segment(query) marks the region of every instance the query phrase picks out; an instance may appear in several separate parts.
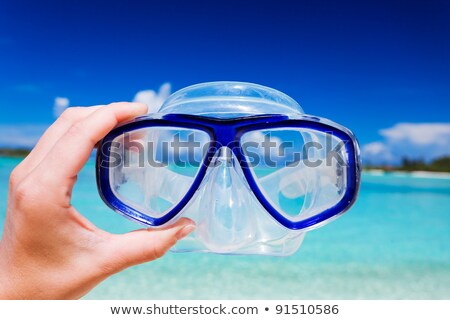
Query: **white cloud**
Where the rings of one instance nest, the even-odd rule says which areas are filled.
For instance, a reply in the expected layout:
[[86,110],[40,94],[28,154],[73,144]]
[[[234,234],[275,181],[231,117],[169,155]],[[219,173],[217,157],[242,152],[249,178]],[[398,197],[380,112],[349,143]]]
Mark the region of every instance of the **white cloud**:
[[53,113],[56,119],[58,117],[63,113],[63,111],[69,107],[70,102],[68,98],[64,97],[56,97],[54,101],[53,112]]
[[362,147],[361,152],[362,158],[370,163],[373,159],[376,159],[376,162],[389,162],[393,160],[393,157],[390,150],[388,146],[382,142],[373,142],[368,144],[367,144]]
[[153,90],[145,90],[137,92],[133,100],[135,102],[139,102],[144,103],[148,105],[148,112],[153,113],[157,112],[163,103],[170,95],[171,91],[171,87],[170,83],[165,83],[160,87],[158,93]]
[[424,146],[432,144],[444,145],[448,145],[450,140],[450,123],[399,123],[391,128],[380,130],[380,134],[392,143],[405,142],[417,145],[424,145]]
[[380,164],[380,163],[384,164],[394,162],[395,158],[392,153],[389,146],[382,142],[373,142],[362,146],[361,151],[361,156],[364,164]]
[[[39,124],[18,124],[14,125],[6,124],[0,124],[0,147],[25,148],[33,148],[37,142],[49,125]],[[156,93],[154,90],[147,90],[139,91],[134,97],[133,101],[145,103],[149,106],[149,113],[157,112],[162,104],[170,95],[171,91],[171,87],[170,83],[164,83]],[[70,102],[68,98],[64,97],[57,97],[54,100],[53,111],[54,117],[59,117],[63,111],[70,106]],[[29,86],[23,86],[18,89],[21,89],[30,91],[35,88]]]
[[0,146],[4,147],[25,148],[32,148],[36,144],[40,137],[45,131],[49,125],[31,124],[22,124],[12,125],[4,124],[0,126]]
[[440,156],[450,155],[450,123],[399,123],[390,128],[379,130],[380,135],[386,139],[381,142],[374,142],[367,144],[362,147],[362,156],[364,160],[370,163],[389,162],[398,162],[405,156],[410,158],[421,159],[428,161]]
[[381,142],[372,142],[374,143],[370,143],[363,146],[363,152],[374,155],[378,155],[386,152],[387,150],[387,148],[385,144]]

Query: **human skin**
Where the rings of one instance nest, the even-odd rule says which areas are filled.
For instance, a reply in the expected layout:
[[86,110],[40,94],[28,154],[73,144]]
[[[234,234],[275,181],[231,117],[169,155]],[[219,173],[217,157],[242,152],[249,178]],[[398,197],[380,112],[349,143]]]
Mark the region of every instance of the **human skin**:
[[118,124],[147,113],[147,105],[139,103],[115,103],[105,106],[68,108],[44,134],[30,154],[14,169],[10,177],[7,212],[3,234],[0,244],[0,299],[78,299],[87,293],[104,279],[128,267],[160,258],[180,239],[195,229],[194,222],[185,218],[166,228],[154,230],[143,229],[124,234],[112,234],[96,227],[74,208],[71,203],[71,194],[79,172],[87,161],[96,143]]

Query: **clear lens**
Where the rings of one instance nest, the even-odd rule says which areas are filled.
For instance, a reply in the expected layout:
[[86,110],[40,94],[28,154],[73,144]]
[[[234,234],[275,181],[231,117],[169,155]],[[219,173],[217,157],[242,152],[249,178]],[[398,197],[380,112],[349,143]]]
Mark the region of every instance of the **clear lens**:
[[199,171],[210,141],[209,135],[205,132],[194,129],[167,127],[148,127],[125,133],[115,138],[111,144],[110,155],[109,177],[111,189],[117,198],[128,206],[132,207],[153,218],[159,218],[163,216],[181,201],[192,185]]
[[293,222],[301,221],[314,216],[335,205],[342,199],[346,186],[348,163],[345,142],[330,134],[307,128],[275,128],[248,132],[242,136],[241,141],[242,148],[259,188],[275,209]]

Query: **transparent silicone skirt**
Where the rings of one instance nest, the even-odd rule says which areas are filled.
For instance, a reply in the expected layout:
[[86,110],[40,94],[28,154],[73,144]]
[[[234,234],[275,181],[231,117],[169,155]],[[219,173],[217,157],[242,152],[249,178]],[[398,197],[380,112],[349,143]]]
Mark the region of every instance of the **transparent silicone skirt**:
[[358,146],[352,133],[342,126],[320,118],[303,115],[269,114],[221,119],[198,115],[176,114],[155,114],[134,120],[113,130],[102,140],[97,156],[97,180],[100,193],[106,204],[119,213],[144,225],[156,228],[173,223],[181,217],[187,217],[196,222],[197,229],[174,247],[174,251],[198,251],[231,254],[249,254],[290,255],[298,249],[306,231],[327,223],[346,211],[354,202],[358,192],[360,175]]

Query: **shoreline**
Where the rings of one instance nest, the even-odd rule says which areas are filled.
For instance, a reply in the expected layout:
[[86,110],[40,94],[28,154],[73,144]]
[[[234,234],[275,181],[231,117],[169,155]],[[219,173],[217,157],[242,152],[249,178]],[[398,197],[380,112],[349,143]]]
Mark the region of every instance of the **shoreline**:
[[446,179],[450,179],[450,173],[448,172],[425,171],[405,171],[397,170],[387,171],[380,169],[369,169],[367,170],[362,170],[362,173],[367,174],[374,176],[401,176],[415,178],[425,178]]

